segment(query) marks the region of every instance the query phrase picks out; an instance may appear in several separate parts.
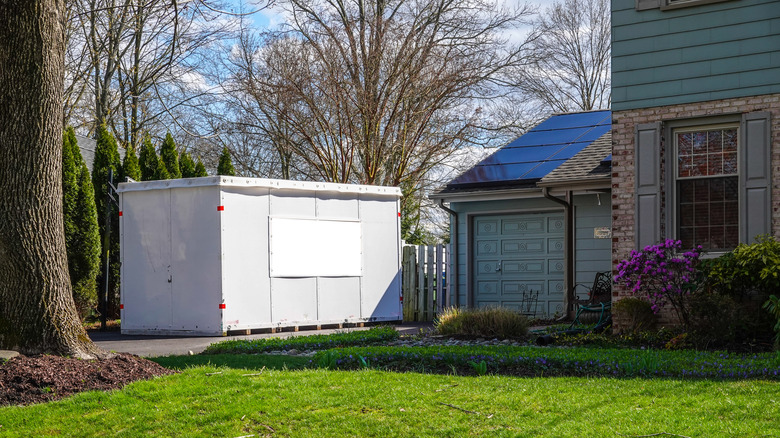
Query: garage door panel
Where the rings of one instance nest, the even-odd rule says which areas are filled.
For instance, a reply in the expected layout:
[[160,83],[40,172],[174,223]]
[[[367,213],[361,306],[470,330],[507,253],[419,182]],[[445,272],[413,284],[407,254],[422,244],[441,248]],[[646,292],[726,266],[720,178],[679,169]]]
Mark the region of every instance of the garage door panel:
[[564,233],[564,220],[562,216],[552,216],[547,219],[547,233]]
[[535,281],[531,280],[532,281],[502,281],[502,297],[507,298],[512,298],[521,299],[523,294],[529,291],[540,291],[540,295],[544,288],[544,280],[539,280]]
[[563,314],[563,300],[555,301],[548,301],[544,302],[545,308],[547,315]]
[[564,264],[563,260],[549,260],[548,265],[548,272],[551,274],[561,274],[562,276],[564,269]]
[[535,273],[539,274],[545,272],[545,262],[542,260],[527,261],[527,260],[520,261],[514,260],[504,260],[502,264],[502,270],[504,275],[520,274],[525,273]]
[[547,282],[546,295],[550,298],[563,298],[564,294],[564,285],[563,280],[551,280]]
[[479,281],[477,284],[477,289],[480,296],[497,296],[500,289],[498,281]]
[[544,239],[538,238],[540,239],[511,239],[502,241],[502,255],[533,254],[540,254],[545,252],[545,244]]
[[498,255],[498,240],[484,240],[486,241],[481,241],[477,247],[477,253],[480,255],[490,256],[493,255]]
[[477,263],[477,270],[480,276],[490,275],[494,275],[498,276],[500,271],[499,266],[499,260],[487,260],[485,261],[481,261]]
[[476,222],[476,236],[494,236],[499,234],[499,221],[494,219],[489,220],[483,219],[478,219]]
[[501,235],[508,236],[531,233],[543,233],[545,230],[545,222],[544,218],[525,218],[521,219],[506,219],[502,221]]
[[564,249],[564,245],[563,238],[551,238],[547,240],[547,252],[551,254],[562,254]]
[[478,300],[475,304],[476,308],[494,307],[498,307],[500,302],[496,300],[495,301],[487,300]]

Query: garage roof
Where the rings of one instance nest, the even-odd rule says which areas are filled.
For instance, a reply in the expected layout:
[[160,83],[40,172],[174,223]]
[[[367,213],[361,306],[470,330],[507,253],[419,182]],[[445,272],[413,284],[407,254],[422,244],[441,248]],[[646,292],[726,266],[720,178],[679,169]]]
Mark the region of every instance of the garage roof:
[[476,187],[518,185],[531,185],[536,183],[605,134],[611,130],[611,111],[606,110],[553,115],[520,137],[500,149],[450,182],[442,192],[457,191]]

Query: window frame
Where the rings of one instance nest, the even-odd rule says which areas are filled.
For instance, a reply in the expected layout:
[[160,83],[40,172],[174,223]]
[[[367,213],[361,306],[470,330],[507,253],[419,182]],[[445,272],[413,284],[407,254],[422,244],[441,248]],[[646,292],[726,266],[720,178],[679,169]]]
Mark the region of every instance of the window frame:
[[[720,178],[730,176],[736,176],[738,184],[738,209],[742,209],[741,195],[742,197],[742,176],[742,135],[741,114],[734,114],[710,118],[702,118],[683,120],[677,120],[666,122],[662,131],[665,139],[670,141],[664,141],[665,170],[663,212],[666,216],[664,221],[666,230],[663,234],[676,240],[680,239],[679,220],[678,179],[688,180]],[[737,164],[736,173],[727,175],[686,177],[678,178],[678,148],[676,134],[679,133],[726,129],[736,129],[737,143]],[[715,256],[722,255],[734,249],[732,248],[704,251]],[[742,216],[738,210],[738,243],[741,243]]]

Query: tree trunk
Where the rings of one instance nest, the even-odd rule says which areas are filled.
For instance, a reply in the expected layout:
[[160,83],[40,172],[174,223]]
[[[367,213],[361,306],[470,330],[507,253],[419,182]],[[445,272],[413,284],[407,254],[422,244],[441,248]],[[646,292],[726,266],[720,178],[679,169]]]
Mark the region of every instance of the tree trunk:
[[62,98],[64,74],[64,46],[62,24],[64,8],[63,0],[40,0],[32,1],[0,0],[0,139],[0,348],[10,348],[25,354],[51,353],[86,358],[104,355],[89,339],[78,318],[71,293],[64,239],[61,173],[62,135]]

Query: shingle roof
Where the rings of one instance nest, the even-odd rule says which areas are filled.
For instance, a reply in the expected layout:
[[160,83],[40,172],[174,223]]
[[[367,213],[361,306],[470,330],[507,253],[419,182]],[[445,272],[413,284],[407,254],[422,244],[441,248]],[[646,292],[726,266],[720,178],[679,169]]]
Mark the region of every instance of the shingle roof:
[[610,178],[611,168],[611,150],[612,152],[611,132],[608,131],[581,151],[544,177],[539,182],[540,186],[565,182],[597,180],[606,178]]

